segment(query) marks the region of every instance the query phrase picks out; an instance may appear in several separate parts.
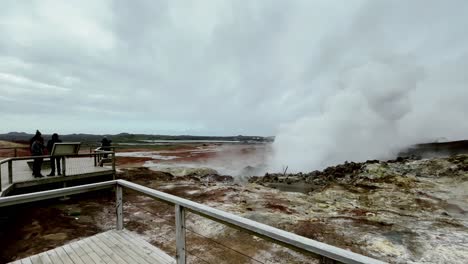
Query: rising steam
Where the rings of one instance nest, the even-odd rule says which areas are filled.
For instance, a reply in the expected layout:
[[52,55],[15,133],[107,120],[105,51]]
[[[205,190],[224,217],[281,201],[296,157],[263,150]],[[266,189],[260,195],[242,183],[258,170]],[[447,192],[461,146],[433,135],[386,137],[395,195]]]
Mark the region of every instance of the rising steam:
[[[340,33],[332,32],[325,38],[308,74],[312,80],[308,83],[311,99],[310,112],[291,122],[282,124],[277,134],[271,166],[272,170],[278,170],[287,164],[292,171],[310,171],[346,161],[362,161],[368,159],[382,159],[394,157],[399,150],[411,144],[432,141],[441,138],[451,140],[468,138],[468,37],[459,30],[462,24],[468,27],[468,20],[462,18],[461,12],[468,10],[466,3],[453,1],[444,2],[426,1],[399,2],[395,1],[372,1],[352,16],[351,23]],[[319,93],[311,92],[318,89],[327,91]]]

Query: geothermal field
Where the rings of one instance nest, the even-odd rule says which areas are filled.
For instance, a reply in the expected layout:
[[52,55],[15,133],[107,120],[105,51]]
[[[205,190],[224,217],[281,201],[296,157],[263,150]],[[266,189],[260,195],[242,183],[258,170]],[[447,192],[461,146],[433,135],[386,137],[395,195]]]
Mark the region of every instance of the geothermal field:
[[[468,156],[462,154],[443,157],[422,159],[415,157],[384,161],[372,160],[361,163],[348,162],[317,171],[289,174],[286,168],[280,173],[267,172],[268,159],[274,150],[271,144],[207,143],[166,145],[123,145],[117,148],[118,177],[229,212],[310,238],[391,263],[464,263],[468,257]],[[101,192],[73,197],[67,200],[45,202],[26,205],[14,211],[2,213],[3,226],[8,224],[9,228],[1,230],[0,262],[10,261],[47,250],[78,238],[95,234],[114,227],[114,197],[112,193]],[[304,255],[225,226],[189,213],[187,228],[188,260],[192,263],[217,263],[221,257],[227,263],[319,263],[316,256]],[[172,207],[132,192],[124,192],[125,227],[142,235],[149,242],[174,255],[175,249],[174,211]]]

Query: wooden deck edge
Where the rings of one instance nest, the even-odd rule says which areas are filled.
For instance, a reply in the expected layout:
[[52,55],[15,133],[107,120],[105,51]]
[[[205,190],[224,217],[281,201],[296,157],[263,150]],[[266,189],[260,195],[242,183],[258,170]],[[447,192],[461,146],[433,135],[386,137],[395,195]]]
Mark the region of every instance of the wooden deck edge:
[[[62,245],[52,249],[8,263],[18,264],[25,263],[43,263],[42,260],[46,260],[46,263],[70,263],[70,259],[74,263],[89,263],[93,262],[98,263],[111,263],[154,263],[175,264],[176,260],[168,254],[159,248],[151,244],[145,240],[138,234],[127,229],[119,230],[111,229],[113,230],[104,231],[91,236],[78,238],[68,241]],[[62,252],[70,258],[63,259],[56,254]],[[47,255],[46,259],[42,258]]]
[[7,196],[9,192],[10,192],[15,188],[15,184],[13,183],[14,184],[10,184],[7,186],[2,188],[2,191],[0,193],[0,197],[2,197]]
[[14,183],[14,188],[17,189],[22,188],[42,185],[54,183],[66,182],[83,179],[105,176],[110,176],[114,174],[114,170],[103,170],[103,171],[87,173],[83,174],[76,175],[62,176],[57,176],[47,177],[47,176],[43,178],[31,181],[31,180],[27,181],[17,182]]

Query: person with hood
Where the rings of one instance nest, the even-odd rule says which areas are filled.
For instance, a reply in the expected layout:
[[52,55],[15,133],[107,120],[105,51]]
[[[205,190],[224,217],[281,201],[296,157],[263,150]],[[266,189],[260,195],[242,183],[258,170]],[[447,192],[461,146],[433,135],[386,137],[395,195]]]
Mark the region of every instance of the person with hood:
[[[50,159],[51,163],[51,172],[46,176],[55,176],[55,173],[57,167],[57,174],[60,175],[61,175],[61,157],[53,157],[52,155]],[[47,145],[47,149],[49,153],[49,155],[52,153],[53,147],[55,143],[60,143],[63,141],[59,139],[59,135],[56,133],[55,132],[52,136],[51,140],[48,141]]]
[[[36,132],[34,136],[29,140],[29,147],[31,152],[32,146],[36,140],[36,139],[41,137],[42,135],[40,131],[38,130],[36,130]],[[31,154],[32,156],[32,151]]]
[[[111,147],[112,140],[107,139],[107,138],[105,135],[104,137],[101,141],[101,150],[105,151],[109,151],[111,150],[110,145]],[[104,158],[107,158],[108,154],[104,154]]]
[[[40,134],[39,136],[35,136],[35,140],[32,144],[31,148],[31,152],[32,156],[40,156],[44,155],[44,148],[45,150],[44,144],[44,140]],[[33,175],[35,178],[39,178],[44,177],[41,173],[42,164],[43,162],[43,158],[41,157],[37,157],[39,158],[34,158],[33,169]]]

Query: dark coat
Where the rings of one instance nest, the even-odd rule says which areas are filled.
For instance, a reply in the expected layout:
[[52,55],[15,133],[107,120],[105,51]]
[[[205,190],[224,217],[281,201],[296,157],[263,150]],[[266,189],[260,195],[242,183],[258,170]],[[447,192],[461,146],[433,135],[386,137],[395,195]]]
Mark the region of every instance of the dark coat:
[[32,144],[31,149],[31,154],[34,156],[40,156],[44,154],[43,149],[44,149],[44,145],[41,143],[37,141],[36,141]]
[[112,140],[106,139],[108,138],[103,138],[101,142],[101,149],[105,151],[109,151],[110,149],[109,147],[111,146]]
[[53,137],[52,139],[48,141],[47,145],[47,149],[49,153],[50,154],[51,154],[53,147],[55,143],[60,143],[63,141],[58,138],[59,137],[55,138]]

